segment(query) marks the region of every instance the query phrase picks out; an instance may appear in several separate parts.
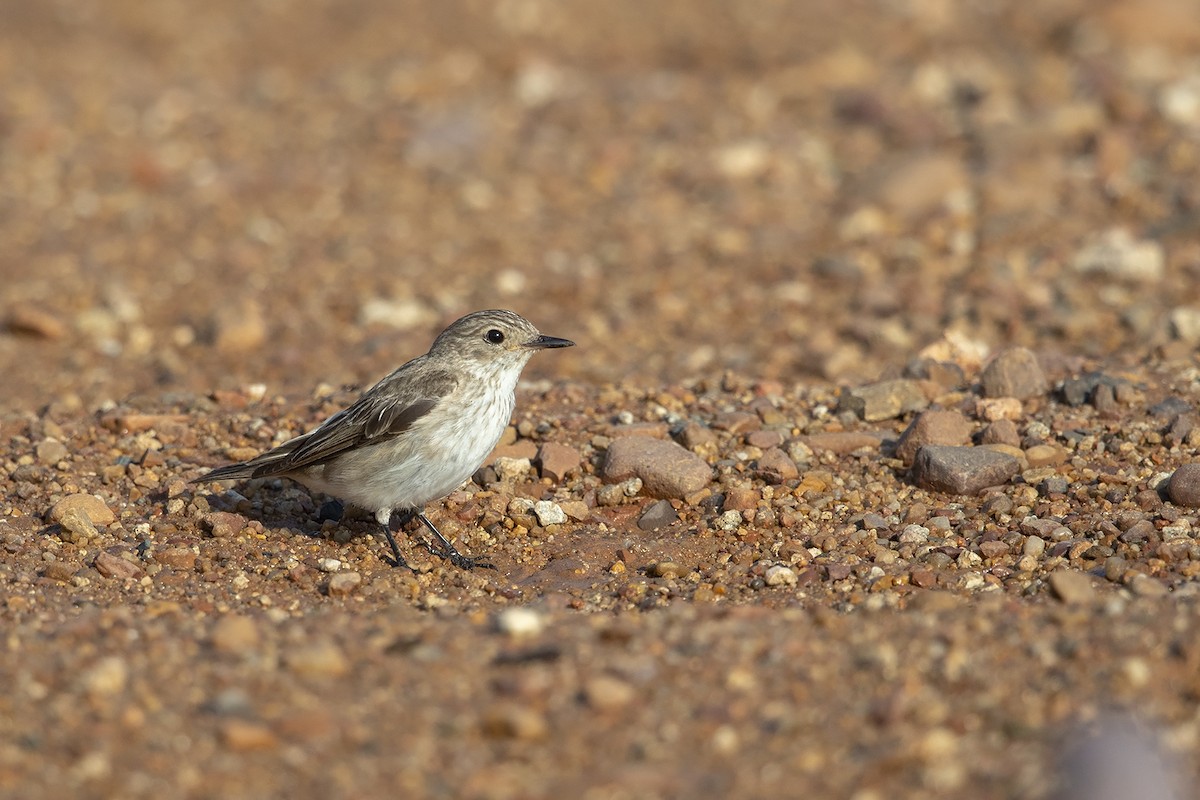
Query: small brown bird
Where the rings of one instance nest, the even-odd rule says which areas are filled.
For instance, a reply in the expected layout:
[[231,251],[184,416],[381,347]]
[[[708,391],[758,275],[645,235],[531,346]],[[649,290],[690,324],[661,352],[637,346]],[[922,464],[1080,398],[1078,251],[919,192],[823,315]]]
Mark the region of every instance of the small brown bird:
[[248,461],[217,468],[194,481],[235,480],[283,476],[371,511],[382,526],[397,566],[405,564],[392,533],[416,515],[441,544],[444,557],[460,568],[491,565],[460,553],[424,515],[424,505],[449,494],[475,472],[497,444],[513,413],[518,375],[537,350],[574,346],[569,340],[542,335],[531,323],[511,311],[491,310],[472,313],[452,323],[436,338],[428,352],[402,365],[363,394],[356,402],[314,429]]

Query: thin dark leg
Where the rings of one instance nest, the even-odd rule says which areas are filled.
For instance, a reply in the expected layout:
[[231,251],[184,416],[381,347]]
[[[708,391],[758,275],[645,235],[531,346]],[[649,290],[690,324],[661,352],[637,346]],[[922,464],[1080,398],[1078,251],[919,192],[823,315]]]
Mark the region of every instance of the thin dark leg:
[[483,556],[473,557],[464,555],[458,551],[450,541],[445,537],[441,533],[423,513],[417,511],[416,515],[420,520],[438,540],[444,549],[443,556],[453,564],[463,569],[471,569],[477,567],[495,569],[493,565],[483,560]]
[[392,552],[394,560],[392,566],[410,568],[406,561],[401,555],[399,549],[392,532],[393,525],[397,530],[414,517],[415,512],[410,510],[404,512],[398,516],[393,512],[389,518],[388,524],[384,526],[384,534]]

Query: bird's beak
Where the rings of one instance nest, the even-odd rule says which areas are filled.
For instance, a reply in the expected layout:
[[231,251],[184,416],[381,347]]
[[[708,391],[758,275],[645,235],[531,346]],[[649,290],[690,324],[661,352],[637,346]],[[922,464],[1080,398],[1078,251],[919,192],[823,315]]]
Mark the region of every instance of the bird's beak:
[[524,347],[537,350],[543,349],[560,348],[574,346],[574,342],[566,339],[543,335],[540,335],[535,338],[524,343]]

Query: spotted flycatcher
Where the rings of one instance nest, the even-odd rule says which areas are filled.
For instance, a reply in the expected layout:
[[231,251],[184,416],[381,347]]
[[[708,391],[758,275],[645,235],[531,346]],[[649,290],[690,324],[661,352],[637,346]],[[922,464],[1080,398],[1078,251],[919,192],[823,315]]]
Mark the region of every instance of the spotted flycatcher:
[[471,313],[448,326],[435,340],[427,353],[402,365],[363,394],[356,402],[314,429],[248,461],[217,468],[194,481],[236,480],[282,476],[374,512],[398,565],[406,565],[392,534],[415,515],[441,543],[443,556],[460,568],[491,565],[460,553],[424,514],[424,506],[449,494],[475,472],[497,444],[514,411],[516,383],[523,368],[536,350],[573,346],[569,340],[542,335],[530,322],[510,311],[492,310]]

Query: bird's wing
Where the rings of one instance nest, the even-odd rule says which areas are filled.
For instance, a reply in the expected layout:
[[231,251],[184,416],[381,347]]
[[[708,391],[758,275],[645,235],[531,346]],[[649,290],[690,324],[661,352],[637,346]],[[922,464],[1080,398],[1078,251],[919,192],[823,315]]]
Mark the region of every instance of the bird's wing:
[[[347,451],[363,445],[381,442],[402,435],[420,418],[429,413],[443,397],[454,389],[458,381],[451,373],[441,371],[422,374],[420,381],[413,381],[411,372],[398,370],[367,392],[348,408],[331,417],[314,431],[293,441],[295,445],[279,459],[269,464],[270,474],[279,474],[326,462]],[[276,449],[287,448],[291,441]]]
[[414,381],[410,362],[385,378],[365,393],[352,405],[329,418],[316,430],[293,439],[251,460],[218,468],[195,480],[231,480],[277,476],[329,461],[339,455],[364,444],[381,442],[402,435],[420,418],[427,414],[458,385],[458,379],[448,371],[432,371],[422,374],[419,381]]

